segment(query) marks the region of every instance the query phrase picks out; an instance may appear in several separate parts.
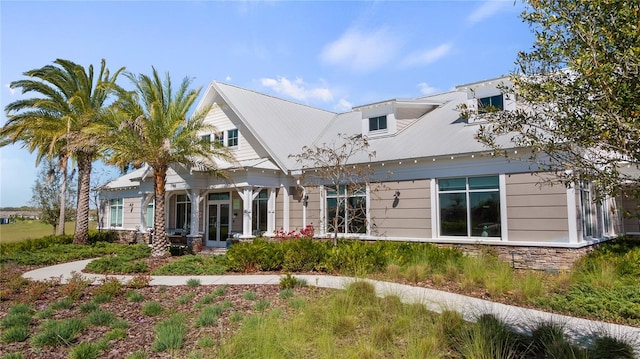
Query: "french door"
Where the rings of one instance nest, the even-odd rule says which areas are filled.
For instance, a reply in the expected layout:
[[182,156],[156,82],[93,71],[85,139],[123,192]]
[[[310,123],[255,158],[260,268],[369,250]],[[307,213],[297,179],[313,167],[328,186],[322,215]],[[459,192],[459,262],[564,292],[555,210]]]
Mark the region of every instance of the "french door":
[[209,194],[207,222],[206,245],[212,247],[224,247],[230,230],[230,211],[229,194],[225,193],[219,194],[215,193],[213,194]]

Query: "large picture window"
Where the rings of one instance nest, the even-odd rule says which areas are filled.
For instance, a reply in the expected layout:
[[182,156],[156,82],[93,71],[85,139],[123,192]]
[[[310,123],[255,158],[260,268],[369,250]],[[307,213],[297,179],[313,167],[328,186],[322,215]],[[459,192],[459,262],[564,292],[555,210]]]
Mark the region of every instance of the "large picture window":
[[338,191],[334,188],[328,187],[326,190],[326,215],[327,231],[348,234],[362,234],[366,233],[366,226],[367,222],[366,217],[367,212],[366,203],[366,192],[365,188],[361,187],[354,189],[347,186],[339,186]]
[[191,208],[191,204],[188,196],[183,194],[184,195],[176,195],[176,228],[185,230],[189,230],[190,226]]
[[123,227],[123,198],[117,199],[110,199],[110,227]]
[[501,237],[501,225],[499,180],[498,176],[485,176],[483,177],[468,177],[442,179],[438,180],[440,225],[440,234],[444,236],[490,237]]

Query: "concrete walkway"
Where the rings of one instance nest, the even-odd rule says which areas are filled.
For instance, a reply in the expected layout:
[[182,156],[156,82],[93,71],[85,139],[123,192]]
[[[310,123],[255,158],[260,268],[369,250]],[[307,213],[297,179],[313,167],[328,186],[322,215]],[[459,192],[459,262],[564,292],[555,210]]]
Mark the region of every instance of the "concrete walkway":
[[[496,315],[518,331],[528,333],[530,327],[538,323],[549,322],[558,323],[564,327],[567,334],[578,343],[587,345],[593,334],[606,334],[631,341],[635,346],[637,354],[640,354],[640,328],[583,319],[497,303],[480,299],[442,291],[388,282],[365,279],[374,285],[379,296],[396,295],[405,303],[421,303],[433,311],[454,310],[462,314],[466,320],[472,321],[480,315],[490,313]],[[278,285],[281,275],[258,275],[152,276],[150,285],[163,285],[168,286],[185,285],[189,279],[196,278],[200,280],[201,285],[238,285],[247,284]],[[80,273],[92,259],[45,267],[24,273],[23,277],[35,280],[59,278],[64,282],[75,272]],[[312,275],[293,275],[297,278],[305,280],[308,285],[324,288],[343,289],[350,283],[361,279],[349,277],[316,274]],[[82,272],[82,276],[98,283],[107,276]],[[111,278],[117,278],[124,282],[129,281],[134,276],[124,275],[107,275]]]

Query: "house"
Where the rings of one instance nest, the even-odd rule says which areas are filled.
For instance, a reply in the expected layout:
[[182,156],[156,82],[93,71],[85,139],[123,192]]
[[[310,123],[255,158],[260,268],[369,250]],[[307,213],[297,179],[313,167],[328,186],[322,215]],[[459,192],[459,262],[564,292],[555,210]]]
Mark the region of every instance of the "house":
[[[235,155],[236,163],[218,163],[229,176],[226,180],[213,177],[204,172],[177,164],[171,166],[167,179],[166,220],[169,235],[201,236],[204,246],[225,247],[227,237],[234,235],[243,238],[272,234],[278,229],[291,230],[313,224],[319,237],[330,235],[330,217],[336,210],[329,189],[322,186],[305,187],[301,180],[304,168],[289,155],[300,153],[303,146],[331,142],[339,133],[365,136],[376,156],[371,160],[363,154],[352,158],[354,164],[365,164],[379,175],[383,186],[373,195],[372,188],[347,194],[352,200],[362,204],[366,220],[359,226],[342,225],[340,235],[371,240],[417,241],[456,246],[468,251],[478,250],[478,244],[485,244],[516,267],[563,270],[595,244],[624,232],[616,197],[597,203],[588,184],[572,187],[539,185],[540,179],[531,163],[494,155],[474,139],[483,116],[465,119],[460,117],[459,106],[490,106],[507,109],[517,106],[515,100],[503,97],[497,85],[509,79],[495,79],[459,86],[453,91],[418,98],[399,98],[358,106],[345,113],[335,113],[223,83],[211,82],[198,105],[198,109],[213,106],[206,118],[220,132],[201,134],[212,141],[219,141]],[[141,168],[106,184],[101,191],[100,227],[146,235],[153,222],[153,177],[149,168]],[[510,157],[527,157],[527,148],[509,148]]]

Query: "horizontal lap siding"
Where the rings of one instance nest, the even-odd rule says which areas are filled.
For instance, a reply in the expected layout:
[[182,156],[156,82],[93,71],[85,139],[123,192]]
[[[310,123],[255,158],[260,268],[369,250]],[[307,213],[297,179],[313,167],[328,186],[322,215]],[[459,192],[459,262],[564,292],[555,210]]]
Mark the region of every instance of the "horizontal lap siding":
[[[407,238],[431,238],[430,180],[415,180],[413,181],[387,182],[381,185],[371,185],[371,235],[392,238],[396,237]],[[396,207],[393,206],[396,191],[400,192]]]
[[564,240],[568,239],[568,220],[566,194],[566,189],[562,186],[538,186],[539,178],[528,174],[513,174],[506,177],[507,218],[509,234],[508,241],[534,241],[538,242]]

